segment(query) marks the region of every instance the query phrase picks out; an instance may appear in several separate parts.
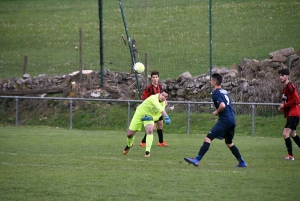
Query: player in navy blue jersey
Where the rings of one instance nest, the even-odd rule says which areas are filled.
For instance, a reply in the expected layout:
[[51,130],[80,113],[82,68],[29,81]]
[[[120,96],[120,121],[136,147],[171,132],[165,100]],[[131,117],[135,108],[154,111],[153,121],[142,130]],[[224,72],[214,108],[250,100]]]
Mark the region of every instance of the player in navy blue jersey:
[[197,156],[194,158],[184,158],[184,160],[193,165],[198,167],[200,161],[208,150],[212,141],[216,138],[222,140],[224,137],[226,146],[229,148],[238,161],[238,164],[234,167],[247,167],[246,163],[242,157],[237,147],[233,143],[234,133],[235,125],[236,127],[235,113],[231,103],[230,97],[226,90],[221,88],[222,78],[221,74],[213,73],[211,81],[211,85],[214,90],[212,96],[214,104],[216,109],[212,115],[219,116],[218,121],[206,136],[204,139],[203,145],[201,146]]

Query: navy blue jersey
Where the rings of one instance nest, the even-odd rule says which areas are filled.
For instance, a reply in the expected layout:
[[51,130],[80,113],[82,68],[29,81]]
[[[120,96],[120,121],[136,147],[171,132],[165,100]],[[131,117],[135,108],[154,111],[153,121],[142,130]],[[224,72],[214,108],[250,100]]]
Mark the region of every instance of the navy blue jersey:
[[220,122],[225,123],[228,125],[236,125],[235,117],[235,113],[233,108],[232,105],[230,97],[227,91],[221,88],[218,88],[220,89],[216,89],[213,93],[212,96],[215,107],[218,109],[221,102],[222,104],[222,101],[225,105],[226,106],[223,111],[222,111],[218,114]]

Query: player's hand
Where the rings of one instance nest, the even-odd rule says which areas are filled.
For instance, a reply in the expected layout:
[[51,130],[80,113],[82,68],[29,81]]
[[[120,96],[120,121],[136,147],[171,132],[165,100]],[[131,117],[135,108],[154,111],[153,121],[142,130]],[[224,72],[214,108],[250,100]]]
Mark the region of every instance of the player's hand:
[[150,121],[154,119],[150,116],[146,115],[140,119],[142,120],[140,121]]
[[282,111],[284,108],[284,104],[280,104],[280,107],[279,105],[278,110]]
[[167,125],[171,124],[171,121],[168,115],[166,115],[164,116],[165,122]]
[[214,116],[217,116],[218,114],[217,110],[216,112],[215,110],[213,113]]

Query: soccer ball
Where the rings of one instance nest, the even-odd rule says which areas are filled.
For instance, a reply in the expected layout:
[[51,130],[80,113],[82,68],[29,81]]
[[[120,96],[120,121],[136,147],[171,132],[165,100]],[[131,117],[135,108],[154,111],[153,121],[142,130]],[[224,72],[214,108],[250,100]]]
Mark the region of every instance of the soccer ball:
[[135,62],[133,69],[134,67],[134,70],[138,73],[143,73],[145,69],[145,67],[141,62],[137,62],[136,64]]

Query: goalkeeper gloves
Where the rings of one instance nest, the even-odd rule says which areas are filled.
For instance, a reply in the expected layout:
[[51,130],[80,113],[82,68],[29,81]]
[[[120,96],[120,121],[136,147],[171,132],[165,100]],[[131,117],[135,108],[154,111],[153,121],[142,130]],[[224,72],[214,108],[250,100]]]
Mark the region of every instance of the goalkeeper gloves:
[[166,115],[164,116],[165,122],[167,125],[171,124],[171,121],[168,115]]
[[154,119],[150,116],[146,115],[140,119],[142,120],[140,121],[150,121]]

